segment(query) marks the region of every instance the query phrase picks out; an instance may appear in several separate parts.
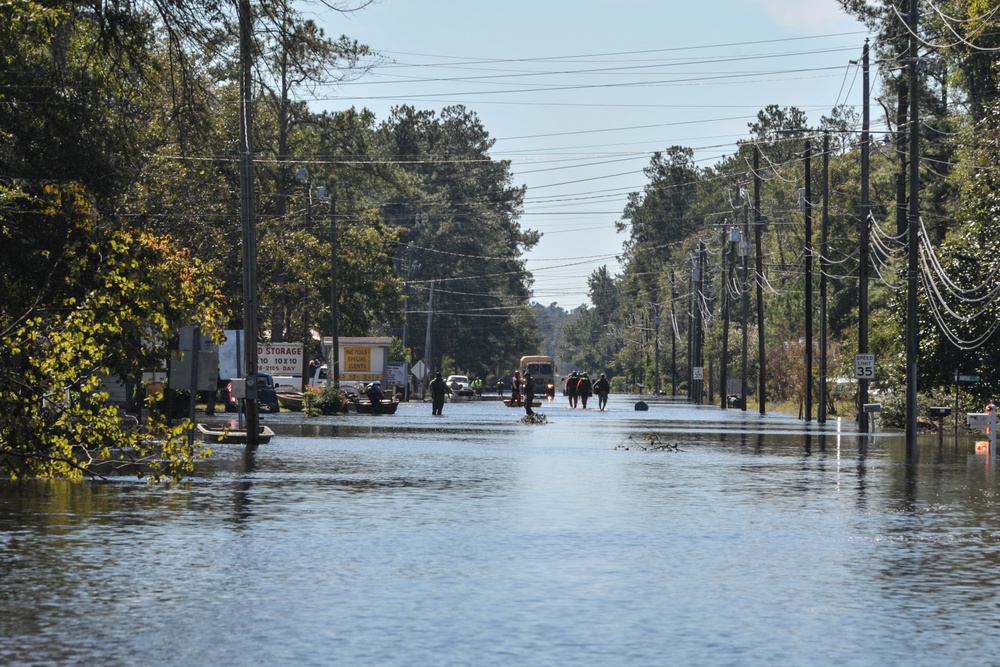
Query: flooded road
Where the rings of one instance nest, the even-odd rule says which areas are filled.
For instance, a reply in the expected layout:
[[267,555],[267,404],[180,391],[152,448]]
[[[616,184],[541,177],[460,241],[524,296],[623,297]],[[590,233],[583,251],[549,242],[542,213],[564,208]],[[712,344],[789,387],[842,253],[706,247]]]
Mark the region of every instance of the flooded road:
[[548,424],[522,425],[523,412],[494,401],[445,404],[441,418],[426,404],[402,404],[395,416],[302,417],[288,413],[264,419],[278,435],[251,456],[240,446],[221,446],[190,480],[172,487],[151,487],[142,482],[0,484],[0,663],[7,665],[806,665],[989,665],[1000,612],[1000,520],[996,466],[974,452],[973,438],[921,439],[919,465],[905,466],[902,437],[878,434],[860,439],[849,424],[810,425],[788,416],[653,402],[648,412],[633,411],[634,398],[612,395],[608,412],[568,410],[562,397],[540,408]]

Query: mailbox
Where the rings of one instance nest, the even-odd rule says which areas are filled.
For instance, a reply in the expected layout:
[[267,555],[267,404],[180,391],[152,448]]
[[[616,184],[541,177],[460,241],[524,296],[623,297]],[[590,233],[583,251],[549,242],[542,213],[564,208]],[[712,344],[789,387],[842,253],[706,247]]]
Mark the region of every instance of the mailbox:
[[864,412],[868,413],[872,413],[877,412],[881,410],[881,403],[871,403],[869,404],[864,404],[863,408]]
[[991,413],[967,413],[967,423],[970,428],[977,429],[984,429],[990,426],[992,421],[991,417],[992,417]]
[[952,408],[945,406],[931,406],[929,409],[929,413],[932,418],[937,419],[942,419],[949,416],[952,412]]

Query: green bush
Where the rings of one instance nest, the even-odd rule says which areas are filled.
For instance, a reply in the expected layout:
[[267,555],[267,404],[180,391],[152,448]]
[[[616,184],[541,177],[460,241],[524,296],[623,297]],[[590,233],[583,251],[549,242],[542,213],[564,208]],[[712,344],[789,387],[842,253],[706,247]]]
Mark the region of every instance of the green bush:
[[[885,427],[899,429],[906,429],[906,393],[902,388],[888,393],[879,395],[877,400],[881,403],[881,409],[877,416],[878,421]],[[954,394],[946,389],[937,389],[927,393],[918,393],[917,400],[917,415],[930,418],[930,406],[948,406],[954,408],[955,398]],[[985,406],[973,404],[974,399],[966,394],[961,394],[959,407],[960,419],[964,424],[964,416],[961,412],[981,412],[985,410]]]
[[347,398],[344,392],[331,386],[327,386],[317,390],[307,389],[303,396],[303,409],[308,416],[313,417],[321,415],[328,415],[347,412]]

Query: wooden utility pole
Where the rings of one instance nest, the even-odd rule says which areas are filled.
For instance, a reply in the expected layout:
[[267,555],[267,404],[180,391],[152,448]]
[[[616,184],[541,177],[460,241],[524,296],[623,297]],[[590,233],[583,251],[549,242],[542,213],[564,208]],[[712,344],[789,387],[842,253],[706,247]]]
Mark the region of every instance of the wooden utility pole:
[[672,397],[676,397],[677,389],[676,354],[676,341],[677,337],[675,301],[676,299],[675,274],[674,266],[672,264],[671,269],[671,370],[672,376],[671,380],[672,384]]
[[731,305],[731,288],[733,280],[734,263],[733,258],[732,228],[723,227],[723,257],[724,269],[722,273],[723,282],[722,297],[723,322],[722,355],[720,373],[721,399],[720,406],[723,410],[728,408],[728,379],[729,357],[729,336]]
[[660,304],[656,303],[654,306],[655,319],[654,320],[654,368],[655,386],[654,390],[656,395],[660,395],[661,389],[660,365],[659,363],[660,353],[659,340],[660,316]]
[[753,208],[754,212],[756,282],[757,325],[758,331],[758,393],[759,411],[761,415],[766,414],[766,350],[765,346],[763,284],[764,280],[763,269],[762,231],[763,223],[761,212],[761,184],[759,160],[760,156],[759,148],[755,143],[753,152],[754,196]]
[[705,289],[707,266],[707,252],[706,245],[704,241],[700,242],[699,260],[699,271],[697,295],[697,330],[698,334],[696,343],[697,351],[697,361],[702,373],[702,379],[696,383],[698,388],[697,404],[702,405],[704,398],[704,347],[706,304]]
[[906,346],[906,451],[908,463],[916,461],[917,423],[917,380],[918,376],[917,353],[918,349],[917,290],[919,225],[919,120],[918,67],[919,61],[918,14],[919,0],[910,0],[909,55],[908,59],[910,99],[909,140],[909,196],[907,294]]
[[332,377],[334,389],[339,389],[340,376],[339,357],[339,294],[338,267],[339,235],[336,210],[335,189],[331,186],[329,198],[331,257],[331,302],[332,348],[329,366],[328,379]]
[[805,329],[805,358],[806,366],[805,371],[804,412],[805,421],[809,423],[812,419],[813,349],[812,267],[813,261],[812,232],[812,199],[811,176],[811,141],[806,138],[804,151],[805,171],[804,205],[805,237],[804,247]]
[[435,367],[433,361],[432,336],[433,303],[434,285],[434,279],[430,281],[428,305],[425,339],[425,355],[427,366],[427,370],[431,373],[435,372]]
[[[868,324],[869,314],[868,305],[870,209],[870,138],[869,43],[865,40],[862,65],[863,71],[863,101],[861,147],[861,194],[859,268],[859,284],[858,288],[859,308],[858,354],[868,354]],[[868,433],[868,414],[863,410],[868,401],[869,379],[859,379],[857,415],[859,432]]]
[[742,332],[741,359],[741,411],[747,411],[748,367],[748,327],[749,305],[749,285],[748,281],[749,271],[749,213],[746,206],[746,194],[741,187],[743,212],[742,231],[740,235],[740,241],[739,252],[742,258],[741,294]]
[[820,250],[819,264],[820,268],[820,332],[819,351],[820,355],[817,422],[821,424],[826,423],[827,405],[827,279],[828,267],[827,259],[828,251],[829,201],[829,164],[830,142],[829,132],[824,132],[823,141],[822,175],[823,189]]
[[696,364],[694,344],[695,336],[694,330],[695,326],[694,283],[694,278],[696,271],[696,262],[692,259],[688,274],[688,305],[687,350],[688,371],[687,375],[688,383],[688,403],[694,403],[694,397],[695,393],[694,384],[694,373],[693,369]]
[[257,282],[257,246],[254,204],[253,154],[252,141],[252,18],[249,0],[239,0],[241,82],[240,109],[240,173],[241,217],[243,233],[243,257],[244,335],[244,376],[246,384],[244,401],[247,423],[247,445],[255,448],[259,443],[259,417],[257,397],[257,323],[258,305]]

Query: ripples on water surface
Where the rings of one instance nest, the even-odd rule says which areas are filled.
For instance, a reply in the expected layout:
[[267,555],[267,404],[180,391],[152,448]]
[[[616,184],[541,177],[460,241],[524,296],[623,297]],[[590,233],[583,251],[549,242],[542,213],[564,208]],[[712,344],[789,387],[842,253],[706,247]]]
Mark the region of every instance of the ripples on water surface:
[[[972,439],[921,441],[920,464],[908,469],[899,437],[858,438],[782,416],[654,404],[649,413],[633,413],[630,399],[613,396],[609,413],[569,411],[560,399],[542,408],[550,423],[533,427],[518,423],[521,413],[494,402],[446,404],[443,417],[431,417],[429,405],[403,405],[393,417],[267,418],[278,437],[249,458],[241,447],[221,447],[195,478],[175,487],[150,487],[138,482],[0,484],[0,662],[7,664],[196,665],[949,665],[993,663],[992,637],[999,620],[996,468],[972,452]],[[645,451],[634,445],[651,432],[680,451]]]

